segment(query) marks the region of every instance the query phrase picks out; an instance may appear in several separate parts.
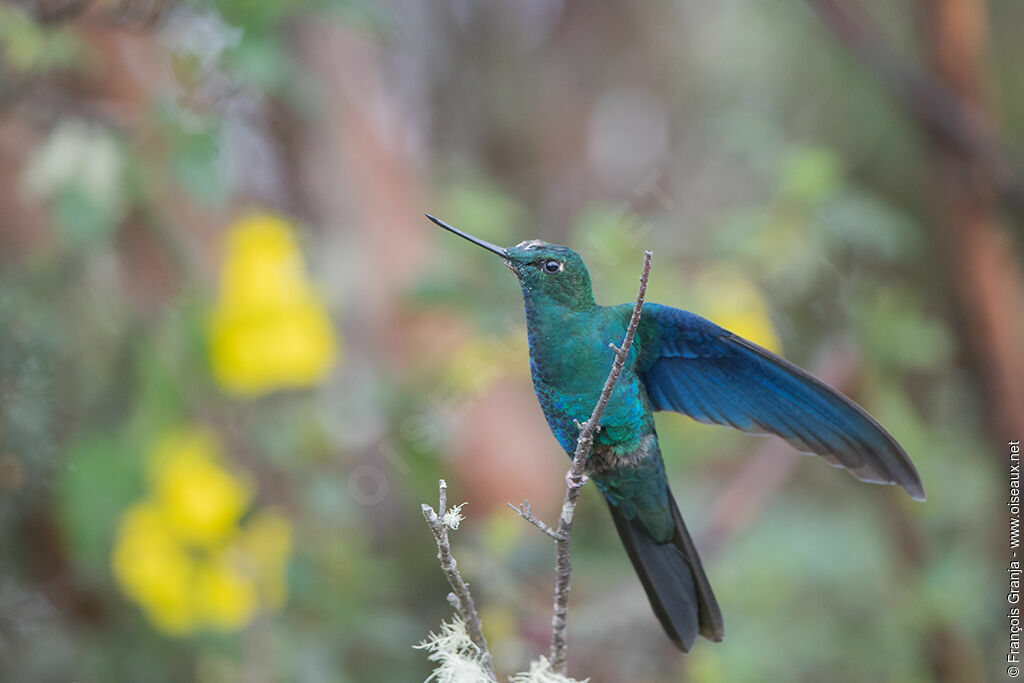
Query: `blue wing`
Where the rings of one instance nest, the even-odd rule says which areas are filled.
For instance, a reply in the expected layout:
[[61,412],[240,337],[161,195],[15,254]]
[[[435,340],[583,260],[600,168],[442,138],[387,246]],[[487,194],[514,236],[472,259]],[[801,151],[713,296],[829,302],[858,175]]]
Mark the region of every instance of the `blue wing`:
[[867,482],[900,485],[917,501],[926,498],[918,473],[903,449],[879,424],[858,405],[797,366],[693,313],[655,304],[645,304],[639,334],[643,343],[636,369],[645,384],[653,409],[681,412],[701,422],[728,425],[749,433],[778,435],[803,452],[818,454],[835,466],[846,468],[857,478]]

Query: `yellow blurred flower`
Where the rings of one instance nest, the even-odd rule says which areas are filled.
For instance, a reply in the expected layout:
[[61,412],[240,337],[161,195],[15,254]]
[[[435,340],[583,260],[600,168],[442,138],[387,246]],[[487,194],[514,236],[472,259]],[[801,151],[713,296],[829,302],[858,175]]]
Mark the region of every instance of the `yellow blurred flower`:
[[193,628],[195,620],[191,605],[190,588],[192,583],[194,568],[187,548],[174,537],[159,507],[147,499],[129,508],[123,515],[112,559],[114,573],[124,592],[143,607],[156,626],[170,633],[185,633]]
[[257,212],[239,219],[228,231],[226,250],[220,278],[219,299],[212,315],[210,327],[210,356],[215,377],[225,390],[238,395],[254,396],[278,389],[310,387],[323,379],[333,366],[338,354],[338,344],[325,307],[309,281],[301,254],[294,240],[292,226],[282,218]]
[[713,266],[701,271],[696,280],[696,291],[702,303],[701,314],[725,329],[776,353],[781,353],[781,343],[769,317],[767,303],[757,286],[740,271],[726,266]]
[[211,434],[201,429],[188,429],[164,437],[153,450],[150,469],[151,481],[147,496],[124,512],[111,558],[113,574],[126,595],[140,605],[155,626],[166,633],[178,635],[205,628],[227,631],[243,628],[261,609],[276,610],[283,605],[287,594],[286,573],[291,546],[291,527],[286,517],[273,510],[256,511],[245,525],[240,522],[251,501],[250,484],[224,467],[217,442]]
[[253,576],[241,570],[240,566],[226,553],[221,553],[209,560],[198,563],[195,590],[195,603],[199,616],[211,626],[221,630],[237,630],[246,624],[254,615],[258,606],[258,596]]
[[155,449],[151,470],[153,498],[158,502],[175,534],[186,541],[200,545],[212,546],[222,541],[232,530],[249,502],[250,494],[248,486],[221,466],[219,448],[210,433],[202,430],[191,430],[172,434],[162,439]]

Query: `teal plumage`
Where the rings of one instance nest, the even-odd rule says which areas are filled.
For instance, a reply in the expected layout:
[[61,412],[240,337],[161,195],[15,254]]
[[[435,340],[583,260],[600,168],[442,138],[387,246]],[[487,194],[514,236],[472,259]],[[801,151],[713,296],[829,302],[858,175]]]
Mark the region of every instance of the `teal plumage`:
[[[779,435],[801,451],[817,454],[868,482],[902,485],[916,500],[925,497],[916,469],[896,441],[860,407],[798,367],[694,314],[665,306],[645,303],[634,342],[605,410],[587,464],[587,472],[606,499],[617,530],[659,620],[675,645],[688,652],[698,634],[719,641],[724,633],[721,613],[692,541],[669,488],[652,413],[665,409],[682,413],[700,421],[730,426],[750,433]],[[590,417],[612,364],[614,353],[608,343],[619,344],[625,335],[633,305],[602,307],[594,301],[589,274],[580,256],[566,247],[533,240],[506,249],[484,242],[431,217],[435,223],[499,255],[520,281],[525,305],[532,377],[538,399],[552,433],[571,458],[581,423]]]
[[[721,613],[694,547],[669,490],[649,400],[635,367],[646,342],[654,342],[650,327],[639,330],[604,411],[586,471],[606,499],[620,535],[665,630],[679,647],[688,652],[698,632],[713,640],[721,640],[724,632]],[[622,343],[632,311],[632,305],[605,307],[594,303],[589,273],[580,256],[567,248],[540,242],[526,242],[506,250],[508,266],[520,278],[526,311],[531,373],[540,405],[551,430],[564,450],[572,457],[579,432],[578,424],[589,418],[615,357],[608,342]],[[525,265],[539,260],[559,263],[561,278],[544,278],[556,274]]]

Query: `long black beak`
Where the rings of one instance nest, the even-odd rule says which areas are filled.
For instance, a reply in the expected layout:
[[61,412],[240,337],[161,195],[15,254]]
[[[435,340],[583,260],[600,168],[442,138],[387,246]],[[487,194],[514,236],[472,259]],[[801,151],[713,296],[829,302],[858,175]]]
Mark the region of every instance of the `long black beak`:
[[428,214],[424,214],[427,218],[437,225],[477,245],[500,256],[504,259],[508,259],[509,257],[505,249],[493,244],[475,237],[464,232]]

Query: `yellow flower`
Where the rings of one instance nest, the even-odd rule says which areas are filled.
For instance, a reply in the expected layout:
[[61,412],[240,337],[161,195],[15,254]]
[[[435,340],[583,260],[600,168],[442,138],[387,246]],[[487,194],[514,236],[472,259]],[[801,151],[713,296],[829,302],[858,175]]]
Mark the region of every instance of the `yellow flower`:
[[193,628],[195,619],[192,607],[191,590],[194,569],[186,547],[180,544],[174,536],[159,507],[149,500],[134,505],[124,512],[115,546],[112,561],[114,575],[127,595],[143,606],[154,623],[163,630],[175,634],[187,632]]
[[776,353],[781,353],[781,344],[768,314],[768,306],[758,287],[739,271],[725,266],[713,266],[701,272],[696,281],[697,293],[703,303],[700,313],[722,327],[763,347]]
[[218,464],[221,458],[218,445],[210,433],[202,430],[191,430],[173,434],[164,438],[155,449],[152,466],[153,494],[170,526],[181,539],[201,545],[211,546],[222,540],[234,527],[247,506],[250,496],[248,488],[245,483]]
[[157,443],[152,455],[150,488],[145,498],[124,511],[111,559],[113,573],[125,594],[141,606],[156,628],[176,636],[207,627],[228,632],[245,626],[260,609],[280,609],[287,594],[286,573],[291,547],[291,527],[285,515],[273,510],[255,511],[247,524],[240,523],[251,499],[249,484],[224,466],[216,439],[206,430],[190,429],[168,435]]
[[250,621],[257,610],[258,604],[257,588],[252,577],[242,571],[237,560],[233,561],[231,552],[222,552],[210,560],[199,563],[196,580],[196,604],[202,611],[201,617],[211,626],[220,630],[228,631],[240,628]]
[[338,346],[326,309],[309,281],[301,254],[294,240],[292,226],[281,218],[263,213],[247,215],[235,223],[228,232],[225,257],[221,272],[219,298],[210,323],[210,355],[215,377],[225,390],[238,395],[254,396],[282,388],[300,388],[314,385],[325,377],[336,361]]

